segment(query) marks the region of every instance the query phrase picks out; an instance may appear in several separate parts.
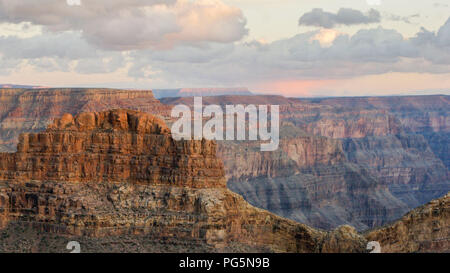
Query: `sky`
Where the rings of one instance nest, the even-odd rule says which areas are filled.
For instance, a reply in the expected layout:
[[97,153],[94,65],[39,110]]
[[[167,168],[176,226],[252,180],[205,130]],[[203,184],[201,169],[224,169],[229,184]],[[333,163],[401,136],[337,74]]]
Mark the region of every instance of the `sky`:
[[180,0],[0,0],[0,83],[37,85],[57,87],[101,87],[143,89],[159,89],[193,87],[247,87],[254,92],[306,97],[329,96],[364,96],[436,94],[450,94],[450,3],[445,0]]

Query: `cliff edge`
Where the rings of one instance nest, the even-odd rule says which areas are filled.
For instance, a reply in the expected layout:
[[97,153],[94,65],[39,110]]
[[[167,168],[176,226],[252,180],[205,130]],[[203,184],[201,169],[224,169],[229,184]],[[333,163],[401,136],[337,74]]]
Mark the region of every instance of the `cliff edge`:
[[[112,110],[104,112],[84,113],[74,116],[67,114],[56,120],[44,132],[21,134],[17,152],[12,154],[0,154],[0,224],[7,239],[0,240],[0,251],[29,251],[33,252],[64,251],[54,248],[65,237],[76,238],[91,246],[87,251],[105,251],[98,246],[106,245],[122,245],[132,240],[139,247],[129,251],[177,252],[194,251],[221,251],[252,252],[263,251],[286,252],[365,252],[366,240],[351,227],[342,227],[332,232],[320,231],[251,206],[240,196],[227,189],[223,164],[216,156],[217,144],[212,141],[174,141],[170,132],[162,120],[150,114],[129,110]],[[27,247],[17,243],[30,234],[45,234],[30,241]],[[128,251],[125,247],[116,251]],[[23,227],[33,230],[25,232]]]

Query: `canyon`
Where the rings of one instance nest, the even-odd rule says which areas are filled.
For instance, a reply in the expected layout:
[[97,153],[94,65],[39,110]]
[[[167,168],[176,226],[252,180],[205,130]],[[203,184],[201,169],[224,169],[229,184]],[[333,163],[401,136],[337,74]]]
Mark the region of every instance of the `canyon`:
[[152,91],[134,90],[94,89],[78,89],[74,88],[58,89],[47,89],[0,89],[0,152],[9,151],[14,151],[18,142],[18,137],[21,133],[30,132],[37,132],[45,129],[54,119],[59,117],[66,113],[75,114],[83,112],[91,112],[122,108],[134,110],[139,110],[160,116],[165,115],[166,117],[171,108],[162,104],[154,97]]
[[[230,189],[244,196],[251,204],[313,227],[329,230],[342,225],[351,225],[362,231],[392,222],[407,212],[432,200],[443,196],[450,191],[448,149],[450,126],[450,96],[437,96],[306,99],[287,98],[279,96],[239,96],[203,97],[203,104],[233,105],[238,104],[273,104],[280,105],[281,129],[280,149],[276,152],[266,153],[257,150],[258,144],[250,142],[219,142],[219,157],[223,159]],[[165,104],[174,105],[181,104],[192,105],[192,98],[169,98],[160,100]]]
[[371,241],[378,241],[382,247],[382,252],[391,253],[416,253],[420,252],[425,253],[437,253],[441,252],[450,253],[450,193],[443,197],[432,201],[427,204],[415,209],[404,216],[399,220],[389,225],[372,231],[366,234],[366,238]]
[[[217,157],[224,163],[224,174],[227,187],[241,196],[252,205],[317,229],[332,231],[343,225],[350,225],[363,232],[394,222],[410,211],[447,194],[450,190],[449,168],[450,118],[450,97],[442,95],[429,96],[381,97],[301,99],[277,96],[227,96],[203,97],[203,105],[214,104],[224,106],[230,104],[273,104],[280,105],[281,133],[280,148],[275,152],[259,152],[259,142],[217,142]],[[157,100],[151,91],[100,89],[0,89],[0,152],[20,152],[19,135],[23,133],[36,133],[44,130],[56,118],[66,113],[74,115],[84,112],[98,112],[120,108],[137,110],[152,114],[170,125],[170,110],[173,105],[179,104],[192,105],[192,98],[165,98]],[[79,165],[76,174],[67,175],[67,170],[57,169],[52,171],[53,179],[62,173],[67,181],[91,181],[89,177],[83,178]],[[129,183],[111,170],[101,176],[109,176],[123,183]],[[138,172],[128,169],[121,169],[137,176]],[[33,175],[39,175],[42,171],[34,171]]]
[[111,111],[82,113],[75,116],[67,114],[56,120],[43,132],[21,134],[16,153],[0,153],[0,251],[13,252],[62,252],[61,243],[66,238],[74,238],[82,242],[88,252],[128,251],[122,245],[132,241],[130,252],[190,252],[214,252],[218,251],[237,252],[363,252],[367,240],[350,227],[345,226],[330,232],[320,231],[251,206],[239,195],[227,189],[224,167],[221,161],[216,155],[217,144],[213,141],[175,141],[164,121],[154,115],[130,110],[109,110]]

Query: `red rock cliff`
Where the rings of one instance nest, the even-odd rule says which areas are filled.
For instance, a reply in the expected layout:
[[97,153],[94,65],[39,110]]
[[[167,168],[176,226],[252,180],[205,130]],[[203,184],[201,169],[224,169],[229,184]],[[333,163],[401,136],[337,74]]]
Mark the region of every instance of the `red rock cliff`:
[[[21,181],[32,180],[60,180],[68,182],[106,181],[187,186],[194,188],[217,187],[225,187],[224,174],[222,164],[216,157],[216,143],[206,141],[183,141],[177,142],[172,139],[170,132],[163,121],[150,115],[132,111],[115,110],[101,113],[82,113],[74,118],[68,114],[57,120],[43,133],[29,133],[21,135],[17,153],[2,155],[0,161],[0,179],[17,180]],[[208,166],[207,170],[202,166]]]
[[371,241],[378,241],[382,248],[382,252],[388,253],[391,252],[412,253],[419,252],[450,252],[450,192],[447,195],[439,199],[433,200],[427,204],[411,211],[399,220],[387,226],[375,230],[368,233],[366,237]]
[[[101,244],[113,236],[122,244],[125,240],[123,236],[130,236],[140,244],[145,244],[144,239],[160,244],[165,247],[174,246],[169,240],[176,240],[181,246],[173,251],[186,251],[200,245],[208,249],[242,251],[246,249],[252,251],[303,252],[358,252],[364,250],[366,240],[351,229],[345,228],[333,233],[322,232],[252,207],[240,196],[226,189],[223,165],[216,157],[216,143],[209,141],[174,141],[164,123],[154,116],[129,110],[113,110],[108,112],[79,114],[75,117],[65,115],[53,123],[45,132],[22,135],[17,153],[0,155],[0,224],[8,231],[15,224],[30,226],[47,234],[61,234],[67,236],[81,236],[81,240],[95,236]],[[40,245],[36,251],[49,251]],[[12,247],[9,242],[5,247]]]
[[38,132],[44,130],[55,118],[59,118],[65,113],[69,113],[73,115],[84,112],[97,112],[120,108],[138,110],[160,116],[166,116],[170,109],[169,107],[162,104],[154,97],[152,91],[146,90],[128,90],[80,88],[55,88],[51,89],[0,89],[0,151],[14,151],[17,144],[19,133]]

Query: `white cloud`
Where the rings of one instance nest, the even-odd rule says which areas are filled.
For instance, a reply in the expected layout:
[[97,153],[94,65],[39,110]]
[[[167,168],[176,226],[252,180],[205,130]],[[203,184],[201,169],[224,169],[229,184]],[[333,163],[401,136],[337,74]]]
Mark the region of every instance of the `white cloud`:
[[[109,73],[120,70],[137,79],[151,78],[163,83],[185,85],[222,85],[245,86],[249,84],[282,80],[338,79],[395,72],[436,73],[450,73],[450,19],[436,32],[423,29],[413,38],[407,39],[400,32],[383,28],[363,29],[351,36],[334,30],[321,30],[303,33],[273,42],[235,42],[246,33],[244,18],[239,10],[214,0],[190,1],[158,1],[122,0],[108,1],[97,0],[83,1],[81,6],[68,6],[62,1],[50,0],[30,1],[20,0],[12,1],[0,0],[0,21],[16,24],[28,21],[45,29],[41,34],[30,37],[0,36],[0,73],[6,74],[25,66],[32,67],[39,71],[66,71],[76,74]],[[352,23],[341,18],[339,22]],[[49,11],[40,7],[51,6]],[[31,4],[27,9],[25,4]]]
[[182,44],[192,44],[206,42],[231,42],[239,40],[247,34],[246,21],[242,13],[239,9],[229,6],[218,0],[200,0],[196,1],[182,0],[96,0],[82,1],[82,5],[71,6],[60,0],[14,0],[0,0],[0,22],[15,23],[30,22],[35,25],[40,25],[51,31],[80,31],[85,39],[91,43],[106,49],[123,50],[150,48],[167,48]]
[[[407,39],[397,31],[380,28],[360,30],[352,36],[343,34],[332,33],[328,44],[324,44],[328,38],[321,31],[317,31],[300,34],[288,39],[280,40],[269,44],[257,42],[245,43],[233,45],[211,44],[203,48],[187,47],[182,47],[166,52],[140,51],[133,54],[133,65],[129,75],[140,78],[139,70],[144,69],[157,71],[159,77],[165,78],[169,82],[182,79],[189,84],[202,84],[243,85],[267,81],[297,79],[335,79],[395,72],[444,73],[450,72],[450,51],[447,45],[449,21],[437,33],[420,31],[413,39]],[[324,41],[319,39],[324,36]]]
[[449,48],[450,46],[450,18],[449,18],[443,27],[440,28],[437,34],[437,44],[442,47],[446,47]]
[[315,36],[310,39],[310,41],[317,41],[324,47],[328,47],[332,45],[334,41],[340,34],[340,32],[336,30],[332,29],[321,29]]

